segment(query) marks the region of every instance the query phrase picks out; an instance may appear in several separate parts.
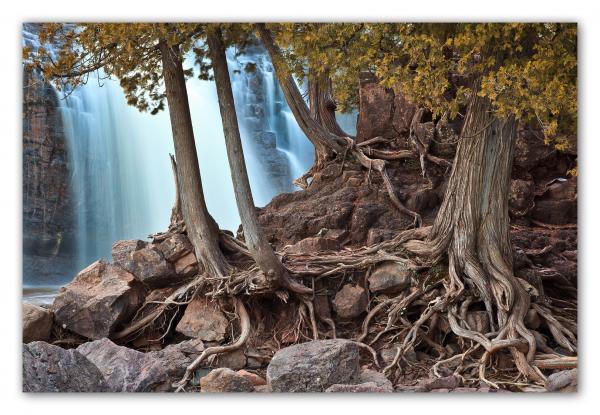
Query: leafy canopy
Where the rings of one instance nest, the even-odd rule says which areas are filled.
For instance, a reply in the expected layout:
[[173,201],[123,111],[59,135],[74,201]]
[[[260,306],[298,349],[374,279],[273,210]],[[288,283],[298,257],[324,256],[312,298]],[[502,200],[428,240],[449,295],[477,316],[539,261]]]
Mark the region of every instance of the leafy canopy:
[[472,92],[489,98],[498,116],[505,117],[511,115],[525,123],[534,122],[542,126],[547,140],[553,140],[559,149],[568,145],[568,137],[576,132],[577,112],[577,24],[551,23],[501,23],[451,24],[429,23],[362,24],[310,23],[306,24],[272,24],[268,26],[276,35],[277,42],[285,49],[284,56],[296,77],[302,78],[310,69],[316,73],[328,73],[333,80],[335,96],[341,109],[346,111],[357,105],[357,73],[366,70],[375,73],[383,86],[400,91],[413,102],[430,110],[435,117],[446,116],[454,119],[465,106]]

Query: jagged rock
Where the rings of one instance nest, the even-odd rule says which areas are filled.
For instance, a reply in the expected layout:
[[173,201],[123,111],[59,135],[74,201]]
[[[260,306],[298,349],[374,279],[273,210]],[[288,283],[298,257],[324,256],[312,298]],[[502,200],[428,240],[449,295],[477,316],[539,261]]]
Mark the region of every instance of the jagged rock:
[[360,374],[360,380],[362,384],[369,383],[374,383],[378,387],[383,389],[386,391],[393,392],[393,385],[391,381],[382,373],[374,370],[368,369],[363,369]]
[[22,305],[23,343],[29,343],[35,341],[46,341],[49,339],[51,331],[53,319],[53,315],[51,311],[36,305],[27,303],[23,303]]
[[243,350],[239,348],[238,350],[231,352],[218,355],[214,362],[213,367],[224,367],[236,370],[246,367],[247,359]]
[[267,384],[266,380],[257,374],[243,370],[239,370],[237,373],[242,376],[250,380],[255,387],[258,386],[266,385]]
[[71,283],[61,289],[53,302],[54,320],[63,327],[82,336],[92,339],[98,339],[110,336],[121,323],[130,319],[144,301],[146,290],[132,274],[117,266],[107,264],[104,260],[95,262],[80,272]]
[[339,317],[348,319],[356,317],[365,311],[368,303],[367,293],[366,293],[365,289],[359,286],[354,286],[350,284],[346,284],[336,295],[333,301],[334,310],[335,310]]
[[229,323],[226,317],[218,308],[216,303],[212,302],[205,298],[196,298],[186,306],[184,315],[176,327],[176,331],[190,337],[200,339],[204,341],[211,341],[222,342],[225,338],[225,334],[227,330]]
[[175,271],[177,275],[182,277],[187,278],[191,277],[195,275],[199,272],[199,264],[194,253],[190,251],[189,253],[180,258],[176,260],[175,264]]
[[295,345],[279,350],[272,359],[267,369],[267,383],[273,392],[320,392],[335,384],[352,384],[358,382],[360,373],[359,360],[359,352],[357,344],[351,341],[339,339],[319,340]]
[[191,243],[186,235],[176,233],[172,234],[164,240],[158,245],[158,249],[160,250],[167,261],[174,262],[186,255],[194,251]]
[[109,389],[100,371],[96,366],[77,351],[72,349],[67,350],[41,341],[36,341],[23,346],[23,392],[105,392]]
[[201,378],[200,380],[201,392],[254,392],[254,385],[249,379],[227,368],[220,368],[211,371],[208,375]]
[[140,392],[165,391],[170,389],[169,378],[160,361],[156,360],[152,356],[123,346],[118,346],[108,339],[103,339],[82,344],[76,350],[94,364],[101,372],[110,392]]
[[380,393],[393,392],[393,388],[392,390],[379,386],[374,382],[364,382],[366,383],[354,384],[335,384],[326,389],[325,392],[332,393],[340,392],[361,393]]
[[384,88],[380,86],[376,77],[373,73],[364,71],[359,73],[359,114],[357,122],[357,142],[364,141],[377,136],[389,137],[394,132],[391,126],[393,113],[391,110],[394,104],[394,94],[392,90]]
[[396,262],[388,261],[377,265],[368,279],[369,285],[369,290],[374,293],[382,292],[393,293],[401,291],[410,286],[411,282],[412,272],[406,265]]
[[132,274],[139,280],[151,288],[159,288],[174,284],[181,282],[181,278],[176,275],[174,265],[166,260],[161,251],[156,247],[152,245],[147,245],[139,249],[131,251],[127,254],[123,253],[116,257],[113,256],[113,262]]
[[169,377],[171,383],[178,381],[182,378],[186,371],[186,367],[200,355],[204,349],[204,343],[199,339],[193,339],[170,345],[161,350],[148,352],[147,355],[160,362],[162,367]]
[[148,243],[141,240],[120,240],[113,243],[111,252],[114,264],[121,264],[128,260],[131,254],[136,251],[145,247]]
[[322,251],[335,250],[339,250],[339,242],[334,239],[323,237],[310,237],[304,239],[293,245],[286,247],[286,252],[291,253],[303,254],[306,253],[314,253]]
[[436,390],[438,391],[443,390],[447,391],[451,389],[454,389],[462,385],[462,381],[460,377],[453,375],[448,376],[440,378],[436,378],[424,379],[419,382],[419,387],[424,389],[426,391],[431,391]]

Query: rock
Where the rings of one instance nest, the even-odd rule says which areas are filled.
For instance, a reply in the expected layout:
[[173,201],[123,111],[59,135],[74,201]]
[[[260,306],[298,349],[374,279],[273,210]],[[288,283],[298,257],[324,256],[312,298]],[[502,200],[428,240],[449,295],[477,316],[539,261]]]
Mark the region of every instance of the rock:
[[548,200],[538,200],[535,202],[535,206],[531,213],[531,219],[548,224],[559,225],[577,223],[577,199],[564,199],[556,200],[550,199]]
[[108,264],[101,260],[92,264],[80,272],[71,283],[61,289],[53,302],[54,320],[63,327],[80,335],[92,339],[99,339],[110,336],[121,323],[130,319],[144,301],[146,290],[132,274],[117,266]]
[[195,255],[192,251],[177,260],[175,263],[175,271],[177,275],[185,278],[189,278],[199,273],[199,265]]
[[370,72],[364,71],[359,73],[359,114],[357,122],[357,143],[364,141],[377,136],[389,136],[394,131],[391,127],[393,114],[392,110],[394,103],[394,92],[379,85],[378,81],[375,75]]
[[545,383],[545,387],[547,391],[552,392],[577,392],[577,383],[578,369],[572,369],[570,370],[565,370],[554,373],[549,375]]
[[330,239],[325,237],[310,237],[304,239],[297,243],[293,245],[286,247],[286,252],[299,254],[312,253],[323,251],[339,250],[339,242],[334,239]]
[[199,339],[193,339],[170,345],[161,350],[148,352],[147,355],[160,362],[160,364],[169,377],[171,384],[181,379],[185,373],[186,367],[201,354],[204,349],[204,343]]
[[335,384],[355,384],[359,379],[360,370],[359,363],[359,349],[355,342],[339,339],[331,340],[317,340],[292,346],[279,350],[273,357],[267,369],[267,382],[273,392],[321,392]]
[[23,343],[29,343],[35,341],[45,341],[49,340],[52,326],[53,318],[52,312],[39,306],[27,303],[23,303],[22,305]]
[[360,381],[364,384],[369,383],[373,383],[379,388],[383,389],[383,391],[387,391],[392,392],[393,390],[393,386],[390,380],[382,373],[374,370],[368,369],[363,369],[360,374]]
[[226,367],[235,370],[241,369],[246,367],[247,361],[244,351],[241,348],[232,352],[227,353],[218,355],[214,362],[213,367]]
[[191,243],[186,235],[175,233],[177,234],[172,234],[160,243],[157,247],[161,251],[163,255],[166,260],[174,263],[179,259],[188,254],[194,251]]
[[220,311],[215,303],[210,301],[206,298],[196,298],[186,307],[184,315],[176,327],[176,331],[190,337],[200,339],[204,341],[211,341],[222,342],[225,338],[225,334],[229,325],[228,321],[224,314]]
[[145,247],[148,243],[141,240],[120,240],[113,243],[111,252],[114,264],[119,264],[123,263],[128,260],[128,259],[132,253]]
[[370,228],[367,234],[366,245],[368,246],[372,245],[388,240],[392,239],[397,234],[394,230],[375,228]]
[[108,339],[103,339],[82,344],[76,350],[94,364],[101,372],[111,392],[142,392],[165,391],[170,389],[169,378],[160,361],[156,360],[152,356],[123,346],[118,346]]
[[367,383],[355,384],[356,385],[348,384],[335,384],[327,388],[325,392],[332,393],[339,392],[362,393],[380,393],[393,392],[393,389],[390,389],[379,386],[374,382],[365,382]]
[[266,385],[267,383],[265,379],[258,375],[254,373],[249,372],[245,370],[239,370],[237,373],[251,381],[254,386],[259,386]]
[[374,293],[382,292],[391,293],[396,293],[410,286],[411,282],[412,272],[408,267],[401,263],[390,261],[386,261],[376,266],[368,279],[369,285],[369,290]]
[[159,288],[174,284],[183,281],[176,276],[174,265],[166,260],[161,251],[153,245],[148,245],[137,250],[132,251],[128,254],[121,257],[113,258],[113,262],[132,274],[140,281],[152,288]]
[[454,389],[462,385],[462,381],[460,377],[453,375],[448,376],[440,378],[426,379],[420,381],[419,384],[420,387],[427,391],[442,391],[446,392],[451,389]]
[[356,317],[365,311],[367,306],[368,301],[366,292],[364,288],[358,286],[354,286],[350,284],[346,284],[336,295],[333,301],[334,310],[335,310],[339,317],[349,319]]
[[77,351],[72,349],[67,350],[41,341],[36,341],[23,346],[23,392],[107,392],[109,389],[100,371],[96,366]]
[[201,392],[250,392],[254,391],[254,385],[249,379],[227,368],[220,368],[212,371],[206,376],[202,377],[200,380]]

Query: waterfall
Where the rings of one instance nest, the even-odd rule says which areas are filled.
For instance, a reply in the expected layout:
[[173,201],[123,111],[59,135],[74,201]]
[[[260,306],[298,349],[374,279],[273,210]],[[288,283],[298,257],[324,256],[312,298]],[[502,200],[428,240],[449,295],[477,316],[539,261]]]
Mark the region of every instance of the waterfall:
[[[168,154],[174,152],[168,110],[152,116],[129,106],[117,81],[108,79],[100,81],[91,77],[89,82],[61,101],[60,107],[71,164],[71,186],[77,223],[78,264],[80,269],[98,258],[110,259],[111,244],[118,239],[144,239],[151,233],[166,230],[174,197],[174,187]],[[227,54],[234,95],[251,187],[256,205],[263,206],[279,193],[295,191],[291,181],[304,173],[313,163],[314,149],[297,125],[284,99],[267,56],[260,49],[239,57],[232,48]],[[215,83],[193,78],[187,81],[188,94],[204,191],[209,211],[222,228],[236,231],[240,223],[235,201],[223,135]],[[248,63],[256,63],[256,71],[246,71]],[[71,280],[72,275],[65,275],[65,281]],[[191,58],[185,62],[190,67]]]

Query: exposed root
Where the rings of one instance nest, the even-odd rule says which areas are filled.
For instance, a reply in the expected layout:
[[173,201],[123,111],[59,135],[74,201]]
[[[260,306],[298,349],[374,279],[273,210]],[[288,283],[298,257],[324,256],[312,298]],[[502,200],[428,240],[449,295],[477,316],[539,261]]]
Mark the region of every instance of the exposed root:
[[197,358],[186,368],[186,372],[181,380],[173,385],[177,392],[184,391],[187,384],[193,375],[194,371],[199,367],[201,363],[209,357],[214,355],[232,352],[239,349],[244,346],[249,337],[251,329],[250,320],[248,313],[242,301],[237,298],[233,299],[237,313],[240,319],[240,335],[236,341],[230,345],[210,347],[204,350],[201,355]]

